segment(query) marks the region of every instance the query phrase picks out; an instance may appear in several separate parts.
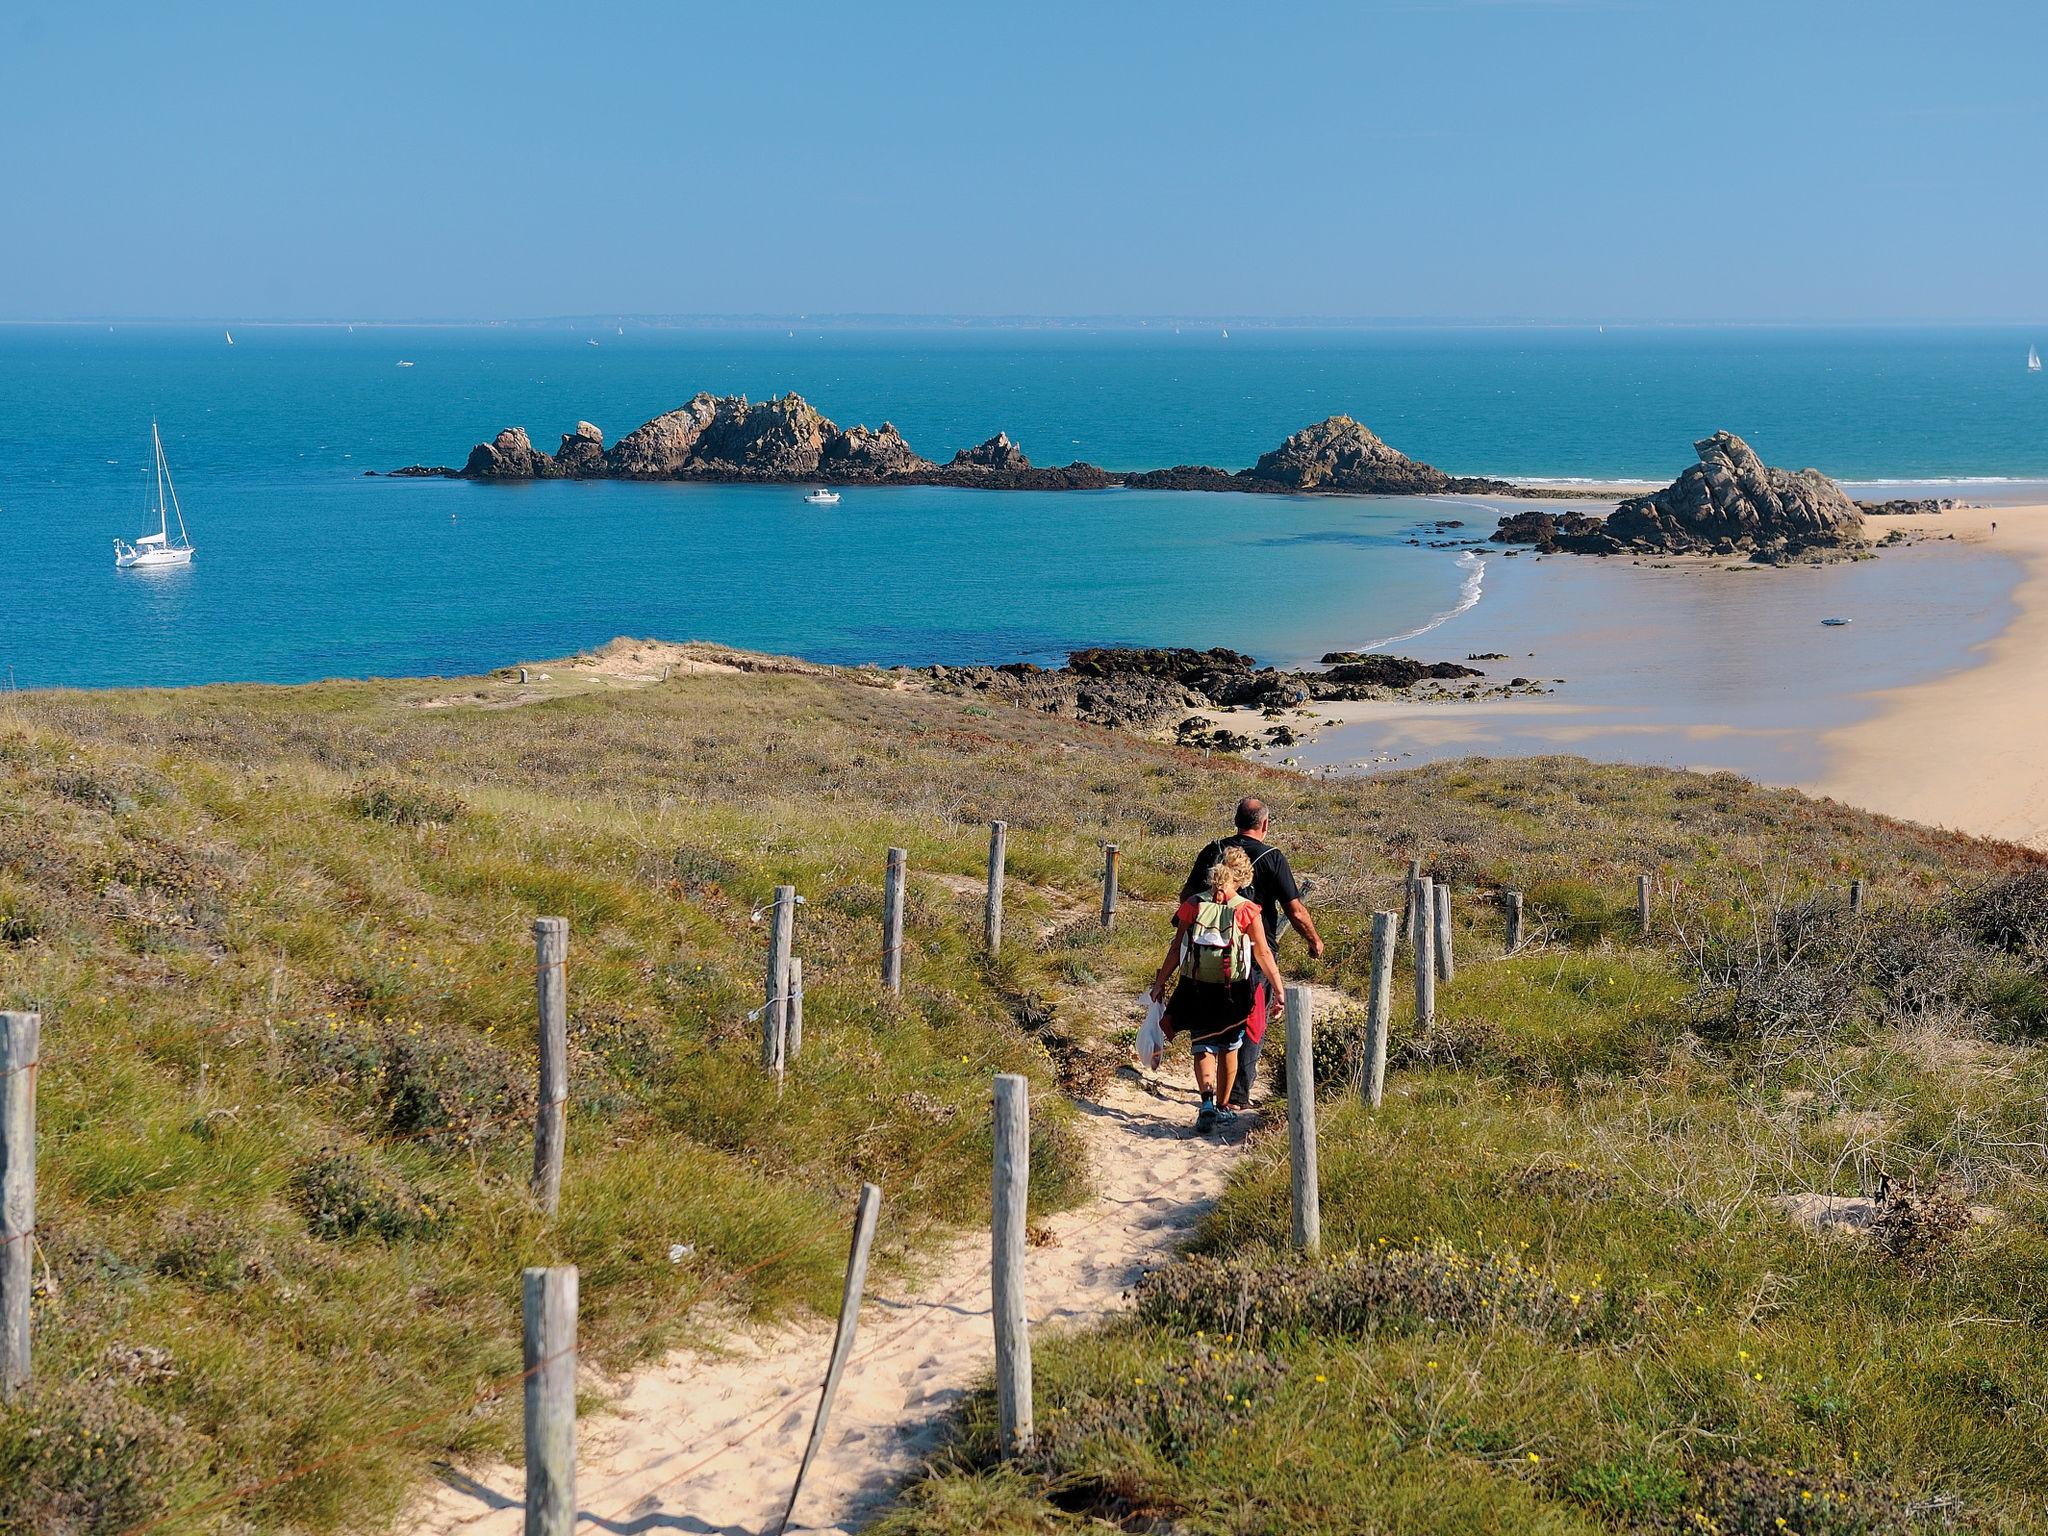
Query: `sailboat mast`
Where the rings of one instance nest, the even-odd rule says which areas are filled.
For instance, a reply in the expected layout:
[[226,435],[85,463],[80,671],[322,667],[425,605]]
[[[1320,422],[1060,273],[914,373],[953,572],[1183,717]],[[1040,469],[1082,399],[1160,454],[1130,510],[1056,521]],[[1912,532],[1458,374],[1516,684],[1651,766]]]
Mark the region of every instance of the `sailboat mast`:
[[164,487],[165,471],[164,457],[157,423],[153,418],[152,425],[152,432],[160,521],[160,530],[167,542],[167,523],[165,515]]

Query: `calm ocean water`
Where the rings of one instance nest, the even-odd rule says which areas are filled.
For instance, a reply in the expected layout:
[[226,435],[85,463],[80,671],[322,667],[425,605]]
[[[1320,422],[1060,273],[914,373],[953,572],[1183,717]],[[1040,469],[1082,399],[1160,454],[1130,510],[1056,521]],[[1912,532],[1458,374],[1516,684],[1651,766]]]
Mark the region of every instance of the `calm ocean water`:
[[[2048,479],[2048,380],[2022,372],[2029,335],[2011,330],[1246,330],[826,332],[569,329],[242,328],[229,348],[218,329],[0,327],[0,659],[21,686],[151,684],[462,672],[573,651],[622,633],[710,639],[847,663],[1046,659],[1084,643],[1227,643],[1284,664],[1410,632],[1473,597],[1470,562],[1407,542],[1417,522],[1447,515],[1490,526],[1487,509],[1426,502],[1107,493],[1008,495],[934,489],[851,490],[837,510],[811,509],[789,488],[547,484],[509,488],[362,478],[362,470],[452,461],[504,424],[525,424],[544,447],[581,417],[615,437],[701,388],[760,396],[795,388],[840,422],[890,420],[934,459],[1004,428],[1040,463],[1084,459],[1120,469],[1199,461],[1238,467],[1303,423],[1346,410],[1404,450],[1458,474],[1666,479],[1690,460],[1689,441],[1723,425],[1747,436],[1772,463],[1817,465],[1848,480]],[[159,417],[199,556],[191,569],[149,575],[113,570],[109,539],[143,531],[151,416]]]

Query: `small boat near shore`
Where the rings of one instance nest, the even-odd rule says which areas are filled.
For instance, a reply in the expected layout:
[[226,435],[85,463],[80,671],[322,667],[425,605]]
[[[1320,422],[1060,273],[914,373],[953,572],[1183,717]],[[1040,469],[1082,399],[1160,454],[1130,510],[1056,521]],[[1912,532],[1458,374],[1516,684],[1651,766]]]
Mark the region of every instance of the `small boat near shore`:
[[[114,542],[117,569],[148,568],[189,565],[195,551],[187,534],[156,422],[152,421],[159,514],[159,530],[139,536],[132,544],[117,538]],[[179,541],[173,544],[168,537],[168,520],[174,513],[179,524]]]
[[837,505],[841,499],[840,493],[820,486],[804,497],[805,503],[813,505]]

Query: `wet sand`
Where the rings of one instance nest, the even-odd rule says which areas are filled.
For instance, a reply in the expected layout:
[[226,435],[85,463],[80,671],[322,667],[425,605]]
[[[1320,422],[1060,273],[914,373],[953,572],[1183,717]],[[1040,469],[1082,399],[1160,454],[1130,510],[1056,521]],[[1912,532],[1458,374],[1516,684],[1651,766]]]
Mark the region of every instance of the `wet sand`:
[[[1877,537],[1897,527],[1925,540],[1866,561],[1776,569],[1705,559],[1665,562],[1488,553],[1482,601],[1401,650],[1431,661],[1506,652],[1507,660],[1473,660],[1491,685],[1525,678],[1545,685],[1542,696],[1321,704],[1304,742],[1260,755],[1328,772],[1367,772],[1446,757],[1565,754],[1744,774],[1936,825],[2048,846],[2048,720],[2029,702],[2048,649],[2048,504],[2017,504],[1871,521]],[[1269,722],[1241,715],[1231,726],[1256,733]]]

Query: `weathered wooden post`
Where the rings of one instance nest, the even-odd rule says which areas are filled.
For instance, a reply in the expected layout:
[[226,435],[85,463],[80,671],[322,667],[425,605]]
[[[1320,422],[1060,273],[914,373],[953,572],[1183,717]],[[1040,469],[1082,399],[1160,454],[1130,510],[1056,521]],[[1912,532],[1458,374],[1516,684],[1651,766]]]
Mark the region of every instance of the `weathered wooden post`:
[[1010,1455],[1028,1449],[1033,1442],[1031,1353],[1025,1291],[1030,1140],[1027,1078],[1014,1073],[995,1077],[992,1237],[992,1312],[994,1323],[999,1434],[1003,1454]]
[[776,1529],[776,1536],[787,1529],[803,1488],[805,1478],[823,1442],[834,1398],[854,1343],[872,1245],[878,1219],[881,1191],[875,1184],[863,1183],[858,1196],[855,1224],[835,1338],[813,1425],[784,1513]]
[[1433,905],[1435,958],[1438,978],[1447,983],[1455,980],[1455,966],[1453,952],[1451,890],[1447,881],[1435,884]]
[[39,1064],[40,1014],[32,1012],[0,1012],[0,1400],[11,1400],[31,1379],[31,1307],[35,1226],[36,1082]]
[[1394,911],[1374,912],[1372,926],[1371,973],[1361,1088],[1367,1106],[1377,1108],[1382,1104],[1387,1053],[1398,917]]
[[800,957],[792,956],[789,969],[789,986],[786,1037],[785,1064],[794,1063],[798,1058],[802,1044],[804,987],[803,980],[803,963]]
[[1860,917],[1863,911],[1865,895],[1865,881],[1859,877],[1850,881],[1849,894],[1849,909],[1851,917]]
[[1411,859],[1408,864],[1404,887],[1404,902],[1401,919],[1402,928],[1412,948],[1414,942],[1417,893],[1423,865],[1419,859]]
[[900,995],[901,983],[907,853],[904,849],[891,847],[887,853],[882,961],[882,980],[885,990]]
[[[1435,965],[1433,935],[1433,923],[1425,919],[1417,921],[1413,929],[1413,955],[1415,995],[1415,1027],[1419,1032],[1433,1025],[1435,1008]],[[1434,912],[1433,881],[1424,875],[1417,880],[1416,910],[1419,917]]]
[[1292,1206],[1291,1236],[1295,1249],[1314,1254],[1320,1247],[1320,1218],[1317,1161],[1316,1106],[1313,1039],[1313,1005],[1311,989],[1299,984],[1287,986],[1285,997],[1289,1135]]
[[1524,896],[1520,890],[1504,892],[1504,902],[1506,913],[1505,953],[1512,956],[1522,947],[1524,932]]
[[1116,844],[1108,844],[1104,846],[1103,887],[1100,925],[1106,930],[1112,927],[1117,905],[1119,865],[1119,850]]
[[568,924],[564,917],[542,916],[532,923],[535,943],[539,1076],[531,1191],[543,1212],[552,1217],[558,1209],[566,1136],[566,1102],[568,1089],[566,979]]
[[790,886],[775,886],[768,958],[765,972],[761,1062],[764,1069],[780,1074],[786,1066],[787,1001],[789,989],[795,903],[795,889]]
[[571,1536],[576,1518],[575,1467],[578,1270],[573,1266],[527,1269],[523,1271],[523,1336],[525,1463],[525,1536]]
[[987,954],[992,958],[999,955],[1001,945],[1007,840],[1007,822],[999,820],[991,821],[987,866],[987,886],[985,912],[985,941]]
[[1646,872],[1637,876],[1637,911],[1639,936],[1648,937],[1651,927],[1651,906],[1652,876]]

